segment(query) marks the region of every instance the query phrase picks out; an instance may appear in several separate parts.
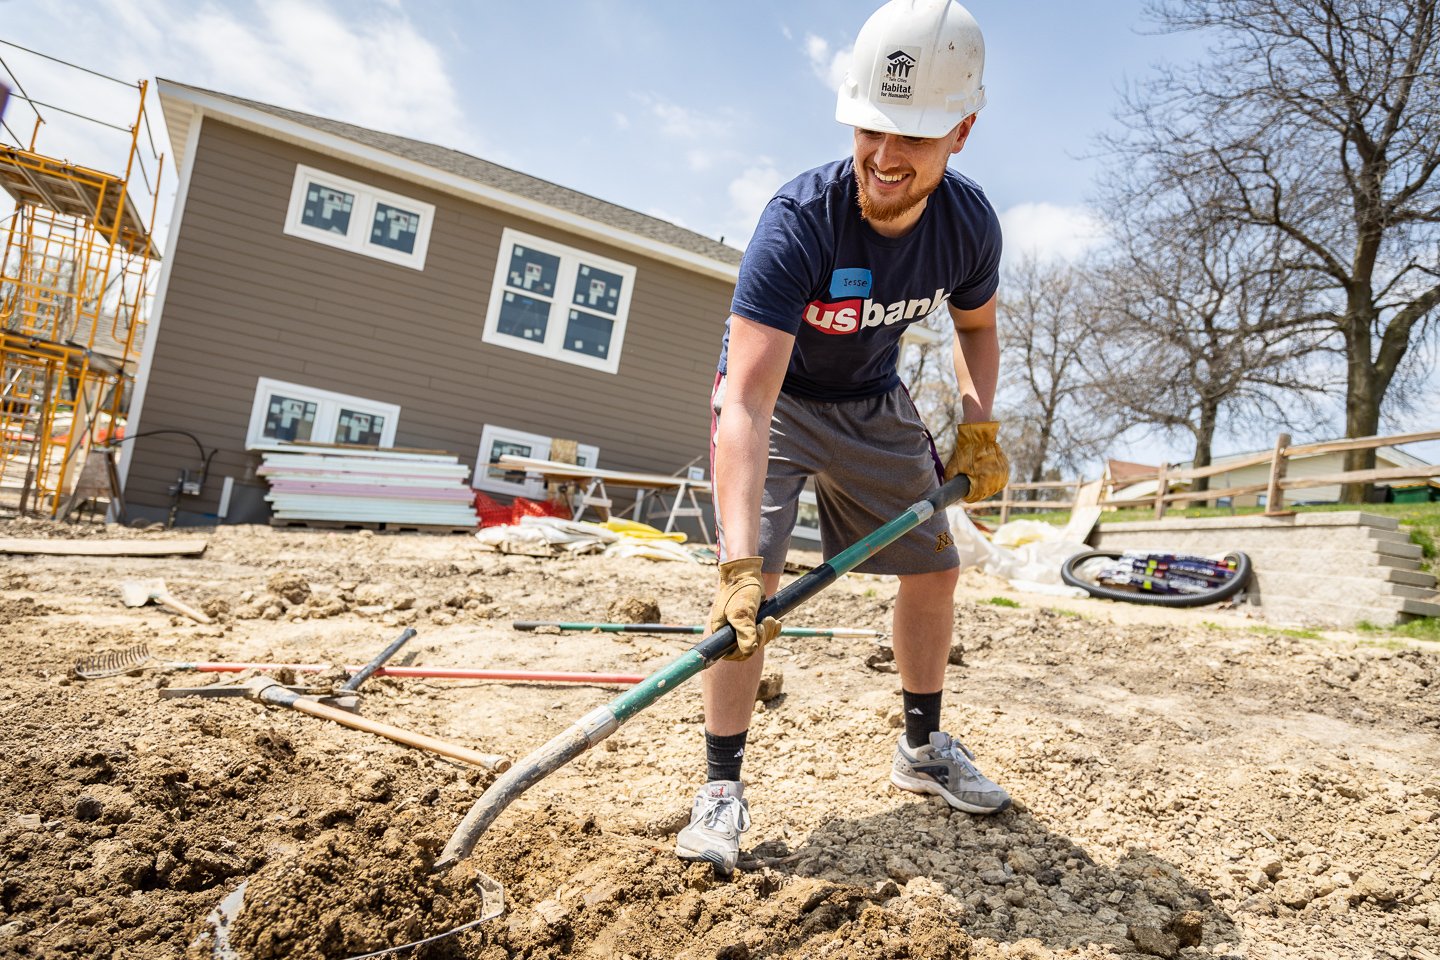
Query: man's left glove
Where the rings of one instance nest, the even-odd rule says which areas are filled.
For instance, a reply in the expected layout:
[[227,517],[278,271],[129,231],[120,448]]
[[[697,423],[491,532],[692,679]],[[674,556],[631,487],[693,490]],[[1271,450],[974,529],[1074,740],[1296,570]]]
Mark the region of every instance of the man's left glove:
[[761,579],[762,557],[745,557],[719,564],[720,583],[707,626],[707,634],[712,634],[728,624],[734,627],[738,648],[723,659],[729,660],[745,660],[780,633],[780,622],[769,616],[757,625],[756,616],[763,597],[763,585]]
[[948,481],[961,472],[970,478],[971,484],[965,500],[973,503],[987,498],[1004,488],[1009,478],[1009,462],[998,443],[998,421],[958,424],[954,450],[945,466],[943,480]]

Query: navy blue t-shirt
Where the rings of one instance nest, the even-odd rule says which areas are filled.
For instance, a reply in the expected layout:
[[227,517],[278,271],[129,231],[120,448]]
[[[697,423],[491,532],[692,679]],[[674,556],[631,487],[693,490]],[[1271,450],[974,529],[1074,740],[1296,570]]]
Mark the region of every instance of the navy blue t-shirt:
[[[905,326],[923,319],[946,300],[961,311],[982,307],[996,291],[1002,240],[998,218],[978,184],[950,169],[928,199],[919,223],[905,236],[893,239],[878,235],[860,216],[852,159],[846,159],[809,170],[781,188],[766,207],[742,260],[730,313],[797,336],[782,390],[804,398],[826,401],[857,399],[883,394],[898,386],[899,343]],[[718,370],[725,373],[729,331],[728,318]]]

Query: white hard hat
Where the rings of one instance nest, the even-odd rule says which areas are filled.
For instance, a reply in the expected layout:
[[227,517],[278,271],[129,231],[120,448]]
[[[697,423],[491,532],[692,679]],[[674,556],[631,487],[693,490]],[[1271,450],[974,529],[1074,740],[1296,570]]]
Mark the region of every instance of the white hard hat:
[[940,137],[986,104],[983,83],[984,41],[978,24],[965,8],[953,0],[891,0],[869,17],[857,36],[847,74],[838,91],[836,118],[841,123],[879,132],[930,138]]

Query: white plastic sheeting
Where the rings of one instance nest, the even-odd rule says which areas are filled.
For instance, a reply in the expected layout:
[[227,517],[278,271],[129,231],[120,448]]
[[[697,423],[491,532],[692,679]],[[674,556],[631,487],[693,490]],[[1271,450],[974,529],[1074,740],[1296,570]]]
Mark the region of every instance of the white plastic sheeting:
[[960,558],[961,569],[977,568],[985,573],[1008,581],[1011,587],[1020,591],[1070,597],[1089,596],[1084,590],[1064,584],[1059,573],[1066,558],[1090,549],[1084,542],[1064,539],[1065,529],[1041,521],[1017,520],[1001,525],[989,539],[977,528],[964,509],[952,506],[946,512]]

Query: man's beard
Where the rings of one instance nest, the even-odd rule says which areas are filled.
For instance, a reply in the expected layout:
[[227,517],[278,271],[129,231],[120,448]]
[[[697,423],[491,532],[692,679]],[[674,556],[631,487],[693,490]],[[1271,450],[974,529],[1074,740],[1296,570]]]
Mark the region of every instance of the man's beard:
[[878,201],[870,196],[867,190],[868,175],[863,171],[857,178],[857,198],[862,217],[869,222],[878,223],[892,222],[903,217],[926,199],[938,186],[944,175],[943,169],[931,184],[921,185],[916,181],[900,196]]

